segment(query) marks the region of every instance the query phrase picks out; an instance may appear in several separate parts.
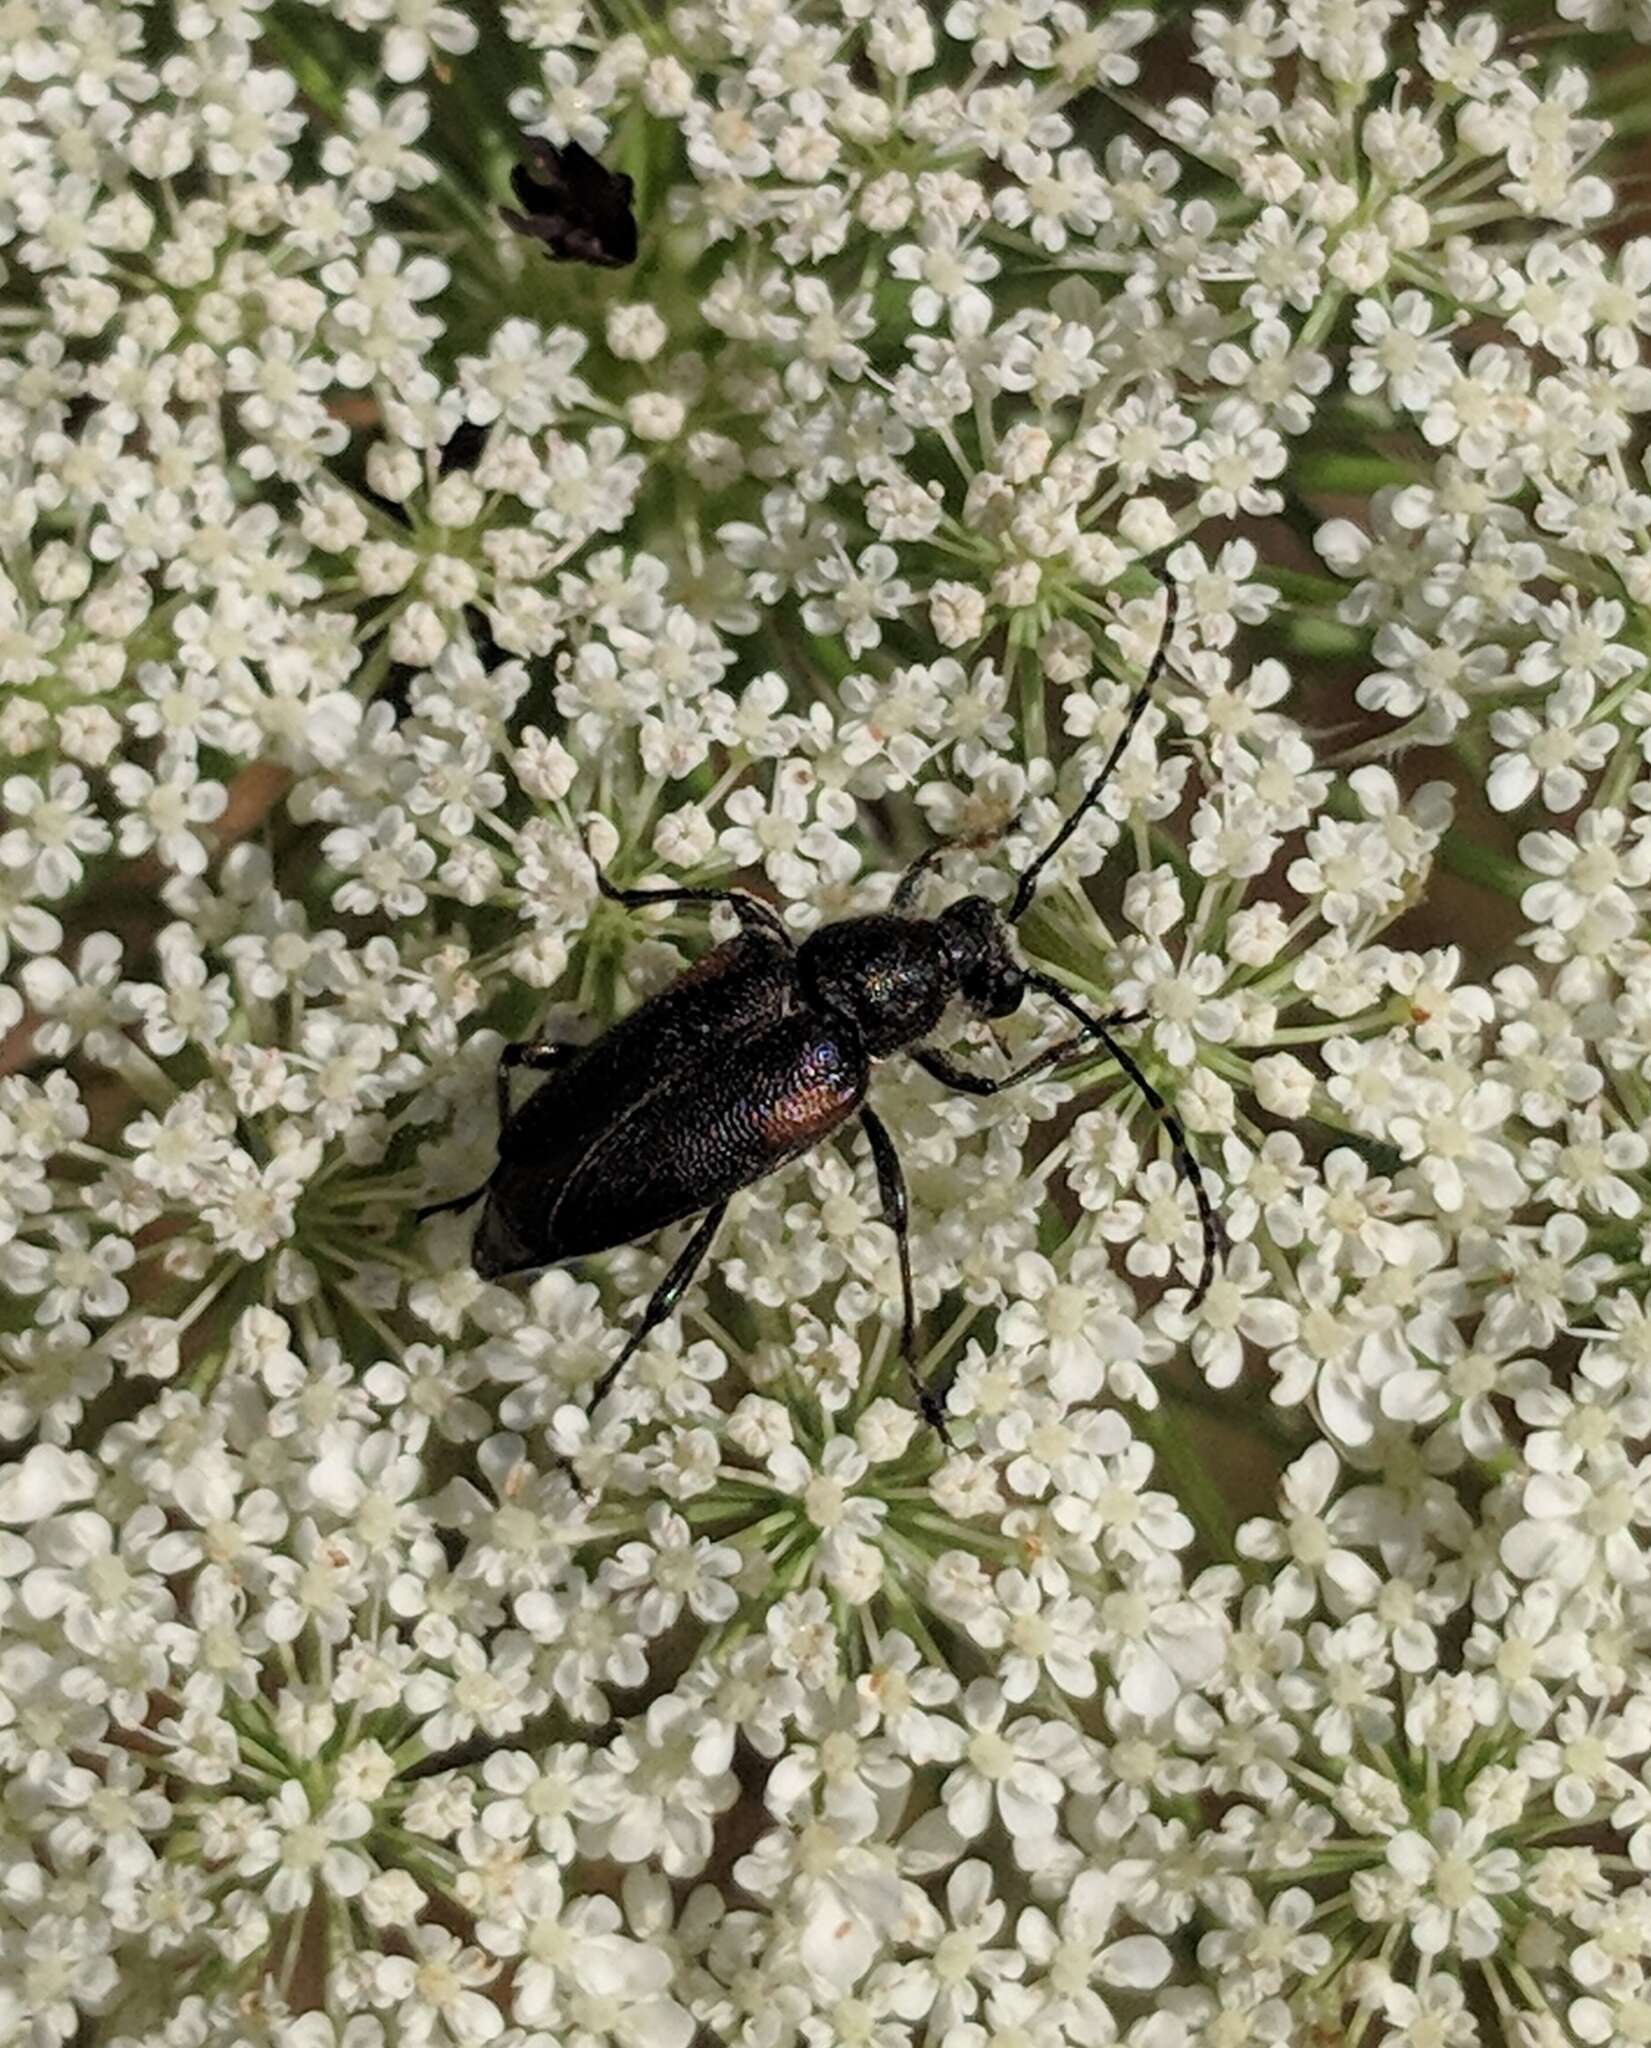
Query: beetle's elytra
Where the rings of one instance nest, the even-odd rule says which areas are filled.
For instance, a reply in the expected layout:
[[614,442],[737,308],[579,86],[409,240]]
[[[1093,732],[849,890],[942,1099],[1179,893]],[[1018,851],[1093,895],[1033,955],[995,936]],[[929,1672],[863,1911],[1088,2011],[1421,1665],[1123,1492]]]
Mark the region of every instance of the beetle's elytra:
[[[1169,625],[1102,770],[1058,832],[1020,877],[1007,914],[977,895],[958,900],[930,919],[913,910],[920,882],[945,849],[930,849],[902,876],[889,911],[824,924],[796,946],[775,910],[746,891],[688,887],[618,889],[599,872],[601,893],[630,908],[657,902],[728,903],[741,929],[587,1047],[529,1041],[504,1047],[498,1074],[499,1157],[482,1187],[419,1212],[425,1216],[486,1200],[472,1247],[476,1270],[490,1280],[620,1246],[695,1215],[703,1217],[590,1398],[594,1408],[653,1329],[672,1312],[708,1251],[729,1199],[858,1117],[871,1147],[884,1218],[896,1235],[903,1289],[902,1351],[922,1414],[944,1435],[942,1404],[918,1376],[904,1181],[892,1137],[865,1100],[873,1062],[904,1052],[949,1089],[990,1096],[1099,1043],[1127,1073],[1158,1115],[1199,1209],[1204,1255],[1193,1303],[1208,1289],[1222,1235],[1218,1216],[1179,1119],[1113,1034],[1135,1018],[1094,1015],[1058,982],[1017,959],[1011,929],[1031,901],[1041,872],[1100,797],[1151,695],[1170,640]],[[1034,990],[1057,1004],[1079,1028],[1005,1076],[977,1075],[925,1043],[955,997],[983,1019],[1007,1016]],[[520,1065],[552,1077],[518,1109],[510,1107],[509,1074]]]

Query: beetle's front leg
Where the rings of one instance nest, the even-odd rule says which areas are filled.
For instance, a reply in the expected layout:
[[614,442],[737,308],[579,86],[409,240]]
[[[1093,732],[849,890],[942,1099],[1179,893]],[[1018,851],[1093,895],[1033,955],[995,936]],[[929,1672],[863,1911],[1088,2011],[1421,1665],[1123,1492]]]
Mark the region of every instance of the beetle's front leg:
[[943,1085],[955,1091],[981,1097],[993,1096],[1070,1057],[1085,1046],[1082,1036],[1075,1034],[1057,1042],[1006,1075],[992,1076],[978,1074],[960,1066],[946,1054],[929,1048],[916,1048],[911,1055],[920,1067]]
[[728,1205],[726,1197],[707,1213],[650,1299],[641,1322],[619,1354],[599,1378],[587,1404],[587,1412],[594,1412],[609,1391],[622,1371],[654,1329],[672,1313],[710,1249],[711,1243]]
[[919,1410],[948,1448],[952,1447],[941,1399],[919,1376],[915,1344],[916,1324],[913,1281],[910,1261],[908,1200],[897,1151],[887,1128],[869,1107],[863,1107],[859,1116],[869,1142],[878,1181],[884,1221],[895,1235],[902,1287],[902,1330],[901,1353]]
[[[1086,1033],[1076,1033],[1058,1041],[1007,1074],[995,1077],[977,1074],[957,1064],[949,1055],[930,1048],[918,1048],[911,1053],[915,1061],[933,1078],[952,1090],[982,1097],[993,1096],[1050,1067],[1057,1066],[1092,1051],[1092,1045]],[[1144,1013],[1119,1013],[1102,1020],[1108,1028],[1123,1028],[1143,1020]]]
[[901,875],[892,899],[892,909],[897,912],[906,912],[914,902],[922,880],[941,860],[949,850],[949,843],[944,842],[931,847],[914,859]]
[[1015,821],[1011,816],[999,827],[941,841],[915,858],[902,874],[893,896],[891,908],[898,913],[908,910],[914,902],[921,882],[951,852],[965,850],[981,850],[996,843],[1012,828]]

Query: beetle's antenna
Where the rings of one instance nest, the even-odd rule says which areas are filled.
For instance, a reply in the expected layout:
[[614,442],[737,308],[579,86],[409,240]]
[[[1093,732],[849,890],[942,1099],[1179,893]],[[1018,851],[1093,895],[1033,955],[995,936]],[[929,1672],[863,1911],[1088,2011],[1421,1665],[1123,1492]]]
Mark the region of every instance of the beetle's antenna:
[[1097,804],[1150,701],[1166,661],[1176,619],[1175,585],[1169,585],[1166,597],[1165,621],[1161,637],[1144,677],[1128,707],[1123,726],[1098,776],[1052,839],[1020,877],[1006,919],[1015,923],[1030,905],[1041,872],[1069,840],[1089,811]]
[[1203,1300],[1214,1276],[1217,1257],[1227,1237],[1202,1168],[1194,1153],[1180,1118],[1130,1054],[1113,1035],[1110,1025],[1122,1019],[1104,1020],[1090,1013],[1055,978],[1035,971],[1027,975],[1027,984],[1051,998],[1090,1035],[1097,1039],[1154,1110],[1169,1138],[1177,1170],[1190,1186],[1198,1212],[1203,1242],[1203,1257],[1199,1278],[1186,1305],[1189,1314]]

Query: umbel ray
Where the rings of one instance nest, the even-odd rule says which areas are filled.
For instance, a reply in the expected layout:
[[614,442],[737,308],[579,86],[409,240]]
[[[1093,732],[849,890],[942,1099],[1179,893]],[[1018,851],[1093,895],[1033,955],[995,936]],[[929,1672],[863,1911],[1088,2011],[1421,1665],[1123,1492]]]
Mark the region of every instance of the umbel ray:
[[[776,910],[746,890],[699,887],[619,888],[598,871],[600,893],[628,908],[671,902],[730,906],[740,929],[588,1046],[529,1040],[504,1046],[496,1073],[500,1127],[497,1165],[482,1187],[419,1211],[420,1219],[485,1200],[471,1252],[477,1273],[491,1280],[614,1248],[696,1215],[702,1218],[650,1299],[641,1321],[595,1386],[590,1405],[597,1406],[650,1333],[672,1313],[708,1254],[732,1194],[772,1173],[857,1117],[869,1140],[884,1220],[896,1236],[902,1292],[901,1352],[921,1413],[945,1437],[942,1401],[919,1377],[905,1184],[893,1137],[865,1099],[873,1062],[904,1053],[947,1089],[986,1097],[1103,1047],[1157,1113],[1202,1225],[1202,1268],[1189,1307],[1208,1290],[1224,1232],[1181,1121],[1115,1034],[1140,1017],[1095,1014],[1056,980],[1018,958],[1011,930],[1031,902],[1043,872],[1099,801],[1145,710],[1168,655],[1170,616],[1101,771],[1049,842],[1020,876],[1007,912],[972,894],[925,918],[914,909],[923,880],[948,849],[931,847],[901,877],[889,910],[826,923],[795,945]],[[979,1019],[1001,1019],[1034,993],[1049,999],[1077,1028],[1003,1076],[972,1072],[926,1042],[955,996]],[[509,1075],[520,1067],[551,1076],[525,1103],[511,1107]]]

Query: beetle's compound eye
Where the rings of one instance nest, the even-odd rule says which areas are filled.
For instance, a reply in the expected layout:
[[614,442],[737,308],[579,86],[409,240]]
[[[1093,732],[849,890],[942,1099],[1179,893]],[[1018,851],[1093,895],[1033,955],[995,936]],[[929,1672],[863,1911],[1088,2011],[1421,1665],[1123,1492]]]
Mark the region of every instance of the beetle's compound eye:
[[998,911],[984,898],[973,896],[958,900],[941,913],[939,923],[962,998],[976,1014],[989,1019],[1010,1015],[1022,1002],[1026,985],[1025,971],[1013,955],[1009,931]]

